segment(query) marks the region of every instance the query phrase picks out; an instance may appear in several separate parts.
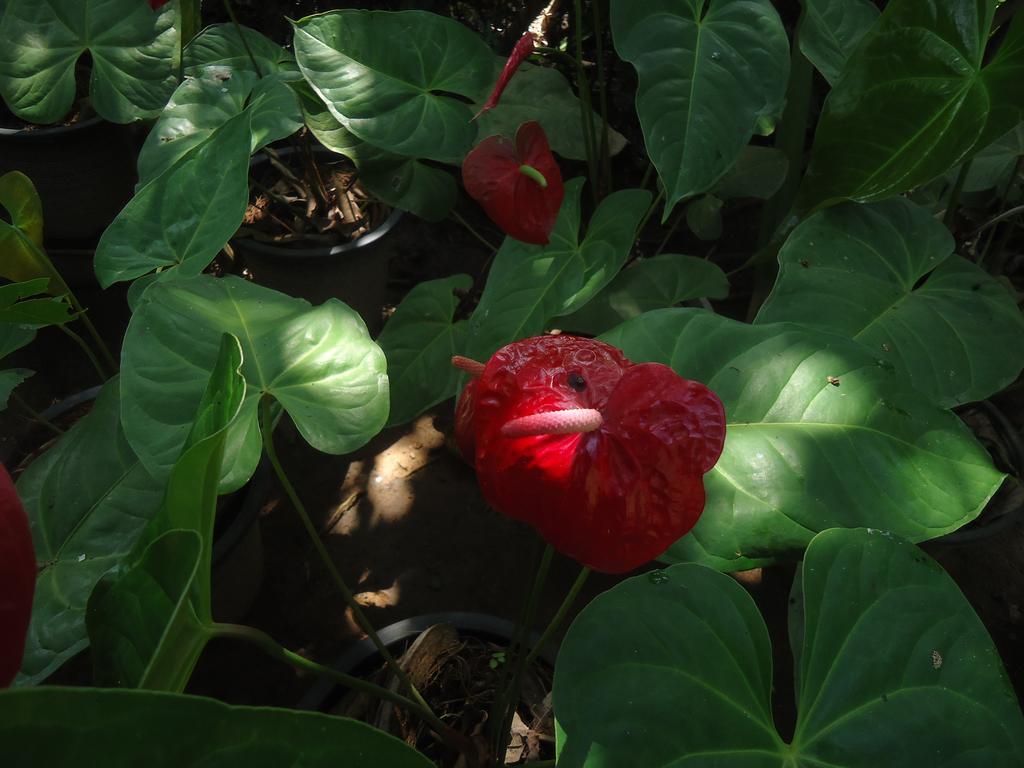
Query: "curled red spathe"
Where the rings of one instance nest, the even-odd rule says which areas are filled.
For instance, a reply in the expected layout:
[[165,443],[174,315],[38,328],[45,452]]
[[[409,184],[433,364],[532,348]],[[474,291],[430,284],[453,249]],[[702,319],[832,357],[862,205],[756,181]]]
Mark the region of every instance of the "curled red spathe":
[[0,688],[10,685],[21,666],[30,618],[36,578],[36,560],[28,520],[12,481],[5,468],[0,463]]

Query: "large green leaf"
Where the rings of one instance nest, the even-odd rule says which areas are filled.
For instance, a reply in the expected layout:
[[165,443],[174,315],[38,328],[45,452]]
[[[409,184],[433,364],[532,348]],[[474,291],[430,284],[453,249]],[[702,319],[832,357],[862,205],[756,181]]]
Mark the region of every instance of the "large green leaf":
[[579,310],[557,321],[563,330],[596,335],[604,332],[623,322],[650,310],[671,307],[683,301],[700,298],[722,299],[728,294],[729,282],[722,270],[710,261],[694,257],[675,254],[664,254],[652,258],[639,260],[620,272],[605,288]]
[[88,603],[87,622],[96,679],[103,684],[181,692],[211,634],[211,564],[218,488],[227,427],[237,415],[245,394],[245,380],[241,374],[242,352],[237,338],[224,333],[216,363],[207,384],[183,451],[171,474],[164,502],[134,549],[141,554],[127,567],[111,571],[97,584]]
[[491,83],[493,54],[471,30],[446,17],[422,11],[387,12],[352,10],[341,10],[308,17],[294,24],[294,47],[299,68],[342,125],[365,142],[398,155],[458,163],[470,148],[478,129],[469,122],[474,112],[456,96],[474,99]]
[[387,766],[391,768],[430,768],[431,762],[398,739],[359,721],[309,712],[269,708],[233,707],[209,698],[155,692],[65,688],[54,687],[0,693],[0,754],[9,768],[27,768],[31,766],[102,765],[108,768],[181,768],[185,766],[271,768],[295,764],[308,768],[338,768],[342,766]]
[[37,560],[40,565],[24,659],[17,684],[38,683],[87,645],[84,613],[88,597],[97,581],[129,553],[148,520],[156,513],[164,492],[163,483],[155,481],[138,460],[124,436],[120,419],[119,382],[113,378],[101,391],[91,412],[77,423],[53,447],[30,465],[18,482],[18,490],[30,520]]
[[251,152],[294,133],[302,126],[302,116],[296,96],[290,87],[277,76],[261,78],[244,69],[235,70],[222,64],[199,68],[177,88],[146,140],[140,152],[138,164],[140,189],[167,170],[186,154],[196,152],[195,162],[208,161],[208,157],[198,154],[197,149],[212,139],[216,131],[232,118],[246,111],[250,114]]
[[68,287],[43,250],[43,229],[42,204],[34,185],[28,177],[19,171],[10,171],[0,177],[0,206],[7,211],[7,217],[0,217],[0,250],[4,255],[0,263],[0,277],[16,282],[46,277],[50,282],[47,291],[54,295],[69,293]]
[[1024,762],[1024,719],[990,636],[952,580],[919,548],[875,530],[831,530],[817,535],[810,545],[791,604],[793,654],[797,661],[798,722],[792,744],[786,744],[775,729],[771,714],[772,656],[768,632],[750,596],[731,578],[688,563],[627,580],[592,601],[573,622],[560,651],[553,685],[559,768],[678,766],[765,768],[899,768],[925,765],[1015,767]]
[[861,39],[878,18],[880,12],[874,3],[869,0],[802,0],[804,12],[798,34],[799,49],[831,85],[835,84],[849,57]]
[[931,181],[1020,122],[1024,105],[1024,90],[1018,86],[1024,73],[1024,16],[1016,19],[997,56],[983,69],[982,64],[994,3],[983,0],[951,0],[947,3],[923,3],[916,0],[893,0],[857,46],[827,99],[817,129],[809,168],[797,203],[805,210],[847,198],[863,202],[877,201]]
[[650,312],[622,325],[601,338],[621,348],[632,361],[667,363],[684,377],[705,383],[722,399],[728,417],[725,451],[714,469],[705,476],[707,507],[693,532],[672,546],[662,558],[667,561],[701,561],[721,569],[739,569],[799,555],[815,533],[830,527],[867,526],[890,530],[913,541],[922,541],[950,532],[976,517],[1003,480],[987,453],[955,415],[932,405],[897,372],[859,344],[834,334],[789,324],[747,325],[700,310],[673,309]]
[[498,252],[479,303],[471,318],[467,355],[485,361],[501,346],[517,339],[541,333],[551,318],[571,313],[582,306],[613,279],[625,262],[634,241],[636,229],[650,202],[650,194],[642,189],[619,190],[605,198],[594,213],[584,238],[580,237],[580,196],[584,180],[578,177],[565,183],[565,196],[548,246],[532,245],[507,237]]
[[86,51],[91,57],[90,102],[98,114],[111,122],[126,123],[157,116],[175,86],[179,57],[178,4],[173,1],[154,13],[148,3],[137,0],[6,0],[0,11],[0,93],[15,115],[31,123],[51,123],[61,121],[71,109],[76,95],[75,66]]
[[136,278],[159,267],[176,266],[187,274],[197,274],[203,270],[235,232],[243,217],[248,197],[248,172],[250,152],[250,113],[246,111],[231,118],[187,154],[179,158],[165,171],[141,188],[102,235],[95,256],[95,271],[101,285],[107,287],[116,282]]
[[665,219],[680,199],[708,190],[729,168],[753,134],[759,119],[775,117],[781,112],[788,77],[789,61],[788,37],[770,0],[611,0],[611,27],[618,55],[635,66],[640,80],[635,101],[649,155],[660,175],[666,191]]
[[[552,150],[566,159],[583,160],[587,158],[579,99],[573,92],[566,78],[556,69],[524,63],[509,82],[497,106],[478,117],[478,138],[496,135],[513,137],[521,123],[536,121],[542,125]],[[609,152],[613,156],[622,150],[626,143],[626,138],[609,126]],[[592,114],[595,136],[599,138],[604,124],[598,114]],[[474,105],[478,111],[490,94],[490,88],[481,94]],[[500,59],[492,78],[495,82],[506,60]]]
[[949,407],[987,397],[1015,380],[1024,365],[1024,317],[1005,288],[975,264],[952,253],[954,242],[946,228],[925,210],[901,198],[871,205],[848,204],[819,212],[800,224],[790,235],[779,254],[780,272],[774,289],[757,316],[756,323],[794,322],[835,332],[859,341],[874,355],[909,376],[912,384],[935,402]]
[[71,307],[61,299],[47,298],[29,298],[46,291],[50,281],[46,276],[25,281],[0,285],[0,325],[11,324],[38,327],[49,325],[61,325],[73,319]]
[[450,213],[457,199],[458,189],[454,177],[446,171],[427,164],[421,160],[384,151],[361,140],[343,126],[313,92],[303,89],[300,93],[302,108],[307,125],[316,138],[327,148],[349,158],[357,167],[361,184],[381,201],[431,221],[439,221]]
[[404,423],[414,418],[431,406],[452,396],[457,388],[460,373],[450,363],[453,355],[462,353],[467,333],[467,324],[464,320],[452,321],[459,302],[456,291],[466,292],[473,283],[468,275],[460,274],[449,277],[420,283],[404,298],[378,338],[378,342],[386,355],[393,403],[388,421],[389,425]]
[[[229,23],[208,26],[188,44],[183,55],[185,75],[195,76],[210,65],[226,66],[236,72],[244,71],[264,77],[279,75],[289,79],[301,78],[292,55],[279,45],[254,29]],[[253,59],[259,69],[258,73],[253,66]]]
[[723,200],[749,197],[767,199],[774,195],[785,180],[788,169],[788,162],[784,153],[774,148],[752,145],[748,145],[741,150],[735,162],[714,186],[711,190],[714,196]]
[[239,488],[254,472],[261,450],[257,403],[263,394],[272,395],[286,410],[305,439],[316,449],[337,455],[357,449],[380,430],[388,416],[388,385],[385,355],[371,339],[359,315],[336,299],[317,307],[236,277],[217,278],[202,276],[153,283],[142,296],[128,328],[122,352],[123,414],[126,435],[145,465],[158,477],[166,478],[184,443],[217,357],[222,334],[229,332],[241,341],[248,390],[238,418],[228,430],[222,491]]

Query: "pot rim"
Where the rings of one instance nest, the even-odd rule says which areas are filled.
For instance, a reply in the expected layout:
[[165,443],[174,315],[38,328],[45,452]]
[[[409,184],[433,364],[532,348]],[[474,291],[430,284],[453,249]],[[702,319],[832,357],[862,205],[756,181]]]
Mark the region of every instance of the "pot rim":
[[20,141],[29,141],[58,138],[63,135],[93,127],[106,121],[97,114],[69,125],[57,125],[34,128],[30,130],[0,127],[0,137],[14,139]]
[[[390,624],[377,632],[386,648],[415,637],[435,624],[449,624],[459,629],[509,641],[514,637],[516,626],[514,622],[489,614],[472,612],[448,611],[415,616]],[[330,666],[334,669],[349,674],[378,654],[375,646],[368,636],[357,641],[339,656]],[[297,709],[319,710],[335,688],[345,687],[338,683],[322,679],[315,682],[297,703]],[[538,657],[554,668],[559,649],[550,641],[538,652]],[[529,637],[532,646],[541,638],[538,632],[532,632]]]

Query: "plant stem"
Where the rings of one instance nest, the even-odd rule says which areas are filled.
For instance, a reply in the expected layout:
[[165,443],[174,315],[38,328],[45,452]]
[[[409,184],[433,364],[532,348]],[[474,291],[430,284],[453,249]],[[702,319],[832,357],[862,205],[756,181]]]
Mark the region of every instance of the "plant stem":
[[639,238],[643,230],[659,204],[665,198],[665,191],[663,187],[655,197],[650,206],[642,218],[636,229],[636,237]]
[[102,382],[106,382],[109,378],[109,375],[103,368],[90,347],[79,335],[62,324],[57,327],[77,344],[92,364],[99,375]]
[[[1007,212],[1006,205],[1007,198],[1022,167],[1022,162],[1024,162],[1024,156],[1019,156],[1016,161],[1002,192],[1001,199],[1002,203],[1000,213],[992,221],[985,224],[979,231],[1003,219],[999,217],[1004,217]],[[994,228],[988,235],[982,250],[978,256],[977,260],[978,266],[982,265],[992,244],[996,233]]]
[[526,656],[522,647],[525,643],[533,623],[536,607],[546,579],[554,552],[554,548],[550,544],[546,544],[528,597],[521,624],[518,629],[516,638],[510,651],[515,657],[515,665],[511,683],[500,697],[497,712],[501,717],[496,721],[499,726],[495,739],[496,748],[494,754],[495,767],[500,768],[504,761],[504,753],[507,747],[509,733],[516,708],[521,687],[523,673],[526,668]]
[[539,639],[525,659],[524,667],[528,669],[561,624],[591,572],[590,568],[583,566],[580,572],[554,616],[548,624]]
[[596,206],[599,201],[600,197],[597,186],[596,145],[592,115],[590,84],[584,70],[582,42],[584,17],[582,10],[582,0],[574,0],[574,17],[576,60],[578,87],[580,94],[580,103],[581,119],[588,166],[588,172],[593,201]]
[[945,213],[943,219],[943,223],[948,229],[952,229],[955,218],[955,214],[961,192],[971,165],[972,161],[969,160],[962,164],[949,197]]
[[79,302],[77,298],[69,291],[67,295],[68,301],[74,310],[78,313],[78,317],[82,322],[109,368],[112,373],[117,373],[119,367],[113,356],[92,322],[89,317],[86,310]]
[[601,154],[603,191],[607,194],[614,190],[611,169],[611,160],[609,144],[609,133],[607,91],[605,75],[603,44],[603,27],[599,0],[594,0],[591,4],[593,15],[594,31],[596,48],[598,85],[600,112],[602,120],[602,130],[599,148]]
[[223,623],[214,623],[211,628],[214,637],[226,637],[242,640],[258,647],[270,656],[300,669],[332,680],[343,686],[389,701],[415,712],[439,732],[443,732],[447,727],[430,711],[399,693],[317,663],[283,647],[269,635],[261,630],[249,626]]
[[477,232],[475,228],[467,221],[454,209],[451,212],[452,217],[480,242],[490,250],[495,253],[498,249],[485,238]]
[[338,589],[342,594],[357,623],[371,640],[379,653],[402,686],[408,690],[413,700],[424,709],[431,712],[432,717],[437,720],[429,706],[407,675],[381,640],[345,582],[326,549],[294,487],[285,473],[274,448],[269,397],[264,396],[259,405],[259,418],[265,452],[280,482],[302,522],[320,558]]
[[243,33],[243,28],[239,23],[229,0],[223,0],[224,7],[230,19],[251,62],[258,77],[261,78],[263,76],[258,63]]
[[59,436],[64,434],[64,430],[53,423],[36,410],[16,392],[11,391],[11,398],[24,410],[29,414],[31,418],[46,427]]

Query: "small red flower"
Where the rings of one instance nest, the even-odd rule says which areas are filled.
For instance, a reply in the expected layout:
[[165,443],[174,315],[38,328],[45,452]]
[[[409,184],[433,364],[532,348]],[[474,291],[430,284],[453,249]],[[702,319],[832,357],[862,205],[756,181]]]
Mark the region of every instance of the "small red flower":
[[149,4],[152,10],[157,11],[170,0],[149,0]]
[[654,559],[694,527],[704,507],[703,475],[715,465],[725,442],[725,413],[719,398],[702,384],[683,379],[670,368],[656,363],[634,364],[613,347],[597,340],[562,335],[532,338],[510,344],[497,352],[464,390],[457,409],[456,436],[460,447],[475,465],[483,494],[490,504],[508,516],[530,523],[558,550],[596,570],[615,574],[628,571]]
[[514,143],[504,136],[487,137],[469,152],[462,165],[463,181],[469,194],[482,205],[490,218],[508,235],[523,242],[534,244],[547,244],[563,200],[564,190],[560,169],[551,152],[543,129],[538,122],[528,122],[519,126]]
[[8,686],[13,680],[21,665],[30,617],[36,578],[36,561],[28,520],[10,477],[4,467],[0,463],[0,688]]
[[498,80],[487,101],[472,119],[475,120],[488,111],[496,107],[505,88],[524,60],[534,51],[535,37],[532,32],[526,32],[515,45],[499,76]]

